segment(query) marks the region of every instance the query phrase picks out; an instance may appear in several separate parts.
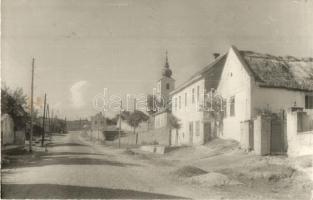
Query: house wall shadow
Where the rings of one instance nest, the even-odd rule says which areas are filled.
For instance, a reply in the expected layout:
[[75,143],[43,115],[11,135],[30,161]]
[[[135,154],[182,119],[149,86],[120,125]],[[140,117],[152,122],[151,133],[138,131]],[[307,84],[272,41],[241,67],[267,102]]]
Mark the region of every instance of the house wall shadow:
[[97,158],[92,157],[94,154],[95,156],[99,155],[104,156],[101,154],[77,153],[78,152],[61,152],[59,153],[55,152],[53,153],[40,153],[35,156],[30,155],[25,157],[26,156],[11,157],[9,164],[2,164],[1,167],[5,169],[13,168],[32,167],[37,167],[51,165],[109,165],[117,167],[136,166],[140,166],[142,165],[131,163],[121,162],[109,160],[101,157]]

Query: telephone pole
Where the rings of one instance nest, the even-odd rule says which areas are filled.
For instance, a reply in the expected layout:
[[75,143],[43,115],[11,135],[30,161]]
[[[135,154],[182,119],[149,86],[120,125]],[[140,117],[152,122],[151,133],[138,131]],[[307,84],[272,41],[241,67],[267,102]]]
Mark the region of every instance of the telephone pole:
[[47,113],[48,127],[49,127],[48,130],[49,139],[51,140],[51,120],[50,111],[49,104],[47,104]]
[[42,134],[42,139],[41,146],[43,147],[44,146],[45,132],[45,124],[46,110],[46,94],[45,92],[44,101],[44,107],[43,118],[43,122],[42,127],[43,125]]
[[120,144],[121,130],[121,122],[122,118],[121,120],[122,108],[122,99],[120,105],[119,121],[119,137],[118,135],[119,139],[118,140],[119,144],[119,148],[120,148]]
[[48,130],[49,130],[48,132],[50,132],[50,113],[49,109],[49,105],[47,102],[47,112],[46,113],[48,114],[46,114],[48,122],[48,128],[49,126]]
[[30,105],[31,103],[30,108],[30,127],[29,144],[29,152],[32,152],[32,147],[33,131],[33,97],[34,81],[34,72],[35,58],[33,58],[32,61],[32,67],[31,84],[31,100]]

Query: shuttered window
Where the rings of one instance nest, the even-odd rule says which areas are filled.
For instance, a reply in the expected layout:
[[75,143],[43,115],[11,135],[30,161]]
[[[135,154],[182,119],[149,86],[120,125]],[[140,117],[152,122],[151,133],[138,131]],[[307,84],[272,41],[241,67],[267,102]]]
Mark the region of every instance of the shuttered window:
[[305,109],[313,109],[313,96],[306,95],[305,98]]
[[200,121],[196,121],[195,124],[195,135],[198,136],[200,135]]

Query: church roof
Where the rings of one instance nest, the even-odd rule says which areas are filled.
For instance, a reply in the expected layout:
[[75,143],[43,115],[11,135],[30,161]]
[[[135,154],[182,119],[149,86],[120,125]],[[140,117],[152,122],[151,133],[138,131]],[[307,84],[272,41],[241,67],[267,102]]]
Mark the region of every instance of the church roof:
[[171,71],[168,60],[168,53],[166,50],[166,59],[165,64],[162,70],[162,76],[164,76],[170,78],[171,78],[172,73],[172,69]]

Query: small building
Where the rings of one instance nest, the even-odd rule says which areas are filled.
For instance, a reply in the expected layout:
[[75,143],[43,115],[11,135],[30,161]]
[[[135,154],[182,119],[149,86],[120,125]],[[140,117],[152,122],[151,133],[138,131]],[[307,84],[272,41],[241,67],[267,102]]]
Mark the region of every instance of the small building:
[[24,145],[25,143],[25,128],[23,129],[19,129],[15,126],[14,121],[10,115],[8,114],[3,114],[1,117],[1,144],[4,145]]
[[108,125],[104,131],[105,137],[107,141],[113,141],[117,138],[118,138],[119,131],[117,127],[114,125],[110,125],[109,127]]
[[9,144],[13,144],[14,142],[14,123],[12,118],[7,114],[3,114],[1,117],[1,144],[4,145]]

